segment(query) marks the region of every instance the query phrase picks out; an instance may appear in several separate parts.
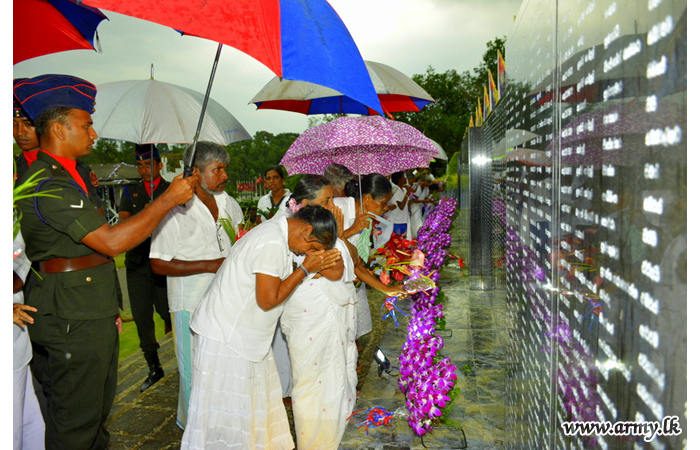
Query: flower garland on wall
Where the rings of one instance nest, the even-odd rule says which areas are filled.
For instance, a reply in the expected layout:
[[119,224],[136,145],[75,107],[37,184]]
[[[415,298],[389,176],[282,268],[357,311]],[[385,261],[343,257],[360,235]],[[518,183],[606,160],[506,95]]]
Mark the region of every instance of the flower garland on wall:
[[[436,333],[436,328],[444,320],[442,305],[438,298],[439,288],[436,284],[425,289],[420,289],[410,295],[412,300],[411,317],[407,329],[407,339],[399,358],[400,366],[399,387],[406,396],[406,404],[408,411],[407,421],[412,430],[418,435],[422,435],[432,430],[433,426],[445,420],[445,414],[459,390],[454,388],[457,377],[457,368],[448,357],[442,357],[439,352],[443,347],[443,338]],[[444,263],[449,254],[447,248],[452,240],[449,231],[456,208],[456,200],[443,197],[426,218],[416,237],[416,249],[420,251],[412,253],[414,264],[410,266],[410,275],[406,283],[421,279],[430,279],[433,283],[437,283],[439,276],[438,270]],[[414,265],[417,256],[422,256],[422,265]]]

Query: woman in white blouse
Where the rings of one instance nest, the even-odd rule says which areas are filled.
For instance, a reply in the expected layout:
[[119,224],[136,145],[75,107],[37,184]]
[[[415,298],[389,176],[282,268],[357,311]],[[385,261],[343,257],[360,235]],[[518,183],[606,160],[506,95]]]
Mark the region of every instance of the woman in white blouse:
[[264,216],[260,212],[266,213],[273,216],[278,209],[288,201],[291,192],[284,187],[285,173],[282,166],[279,165],[268,168],[264,173],[265,185],[271,191],[259,199],[257,206],[258,212],[256,220],[257,225],[269,219]]

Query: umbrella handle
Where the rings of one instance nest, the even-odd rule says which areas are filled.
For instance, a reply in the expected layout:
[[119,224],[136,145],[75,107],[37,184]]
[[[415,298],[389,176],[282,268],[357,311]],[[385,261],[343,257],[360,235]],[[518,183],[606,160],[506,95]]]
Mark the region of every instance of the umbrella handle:
[[183,178],[187,178],[193,174],[193,163],[197,145],[207,106],[217,67],[223,44],[219,42],[218,46],[206,92],[204,98],[201,111],[192,146],[192,151],[187,161],[184,161]]
[[[187,178],[193,175],[193,165],[196,149],[208,102],[212,86],[223,44],[219,42],[218,46],[206,92],[204,98],[201,111],[192,146],[192,151],[189,156],[188,160],[184,161],[183,178]],[[179,205],[183,207],[186,205]]]

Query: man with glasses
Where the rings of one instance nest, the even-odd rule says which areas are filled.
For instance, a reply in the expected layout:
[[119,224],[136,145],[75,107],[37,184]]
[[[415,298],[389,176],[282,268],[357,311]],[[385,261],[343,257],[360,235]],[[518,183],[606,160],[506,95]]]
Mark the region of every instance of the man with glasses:
[[[173,327],[180,380],[177,420],[178,426],[185,429],[190,393],[192,357],[190,343],[190,315],[194,311],[218,269],[230,251],[232,243],[222,223],[227,220],[237,231],[237,225],[243,221],[243,213],[237,202],[224,191],[228,178],[225,169],[230,159],[226,150],[220,145],[210,142],[199,142],[196,148],[193,175],[198,181],[193,198],[185,206],[175,208],[166,216],[153,233],[150,252],[151,266],[155,273],[167,276],[167,292]],[[183,159],[187,161],[192,145],[186,151]]]

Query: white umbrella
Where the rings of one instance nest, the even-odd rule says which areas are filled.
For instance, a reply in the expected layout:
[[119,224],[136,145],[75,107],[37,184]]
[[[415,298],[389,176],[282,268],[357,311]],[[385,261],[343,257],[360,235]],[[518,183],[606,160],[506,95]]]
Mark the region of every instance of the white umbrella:
[[[94,124],[94,128],[100,137],[121,140],[140,144],[155,143],[193,143],[204,100],[204,94],[179,86],[150,79],[148,80],[135,80],[106,83],[97,86],[95,112],[92,116]],[[224,145],[252,138],[233,115],[210,97],[200,133],[200,140],[209,141]]]
[[432,139],[428,138],[434,146],[438,151],[438,154],[435,155],[434,158],[435,159],[447,160],[448,159],[446,154],[442,146]]

